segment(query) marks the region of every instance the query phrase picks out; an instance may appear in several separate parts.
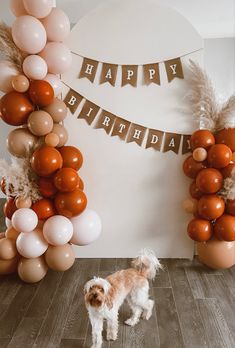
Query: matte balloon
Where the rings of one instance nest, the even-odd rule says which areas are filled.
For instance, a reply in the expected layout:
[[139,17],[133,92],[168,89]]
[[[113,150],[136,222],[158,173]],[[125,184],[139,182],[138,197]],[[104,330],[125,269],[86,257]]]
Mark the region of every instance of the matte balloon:
[[52,147],[45,146],[35,151],[31,159],[31,165],[36,174],[43,177],[47,177],[55,173],[58,169],[62,168],[63,161],[59,151]]
[[48,267],[45,260],[43,256],[39,257],[30,259],[25,258],[21,258],[18,265],[18,274],[21,279],[22,280],[27,283],[36,283],[40,281],[46,276],[48,269]]
[[44,108],[44,110],[50,114],[54,122],[57,123],[61,122],[66,118],[68,111],[68,109],[65,103],[61,100],[57,98],[54,98],[53,102],[51,104]]
[[46,135],[45,140],[44,140],[46,145],[49,146],[54,147],[58,146],[58,145],[60,141],[59,137],[58,135],[53,133],[50,133]]
[[27,157],[34,148],[37,142],[37,139],[33,134],[29,132],[27,128],[17,128],[19,129],[15,129],[9,133],[7,140],[7,146],[8,150],[12,155],[20,158]]
[[74,169],[70,168],[62,168],[55,174],[54,179],[54,184],[57,189],[61,192],[73,192],[77,187],[79,183],[79,177],[77,173]]
[[203,242],[208,241],[212,236],[212,232],[213,232],[211,224],[209,221],[201,219],[193,219],[188,225],[187,231],[190,238],[194,240],[194,241]]
[[235,263],[235,242],[227,242],[219,241],[215,239],[211,239],[205,243],[199,243],[197,244],[197,248],[199,259],[202,263],[213,269],[226,269],[232,267]]
[[9,198],[4,205],[4,208],[3,209],[5,217],[6,217],[11,220],[12,216],[17,209],[15,202],[15,199],[13,198]]
[[192,150],[194,150],[199,147],[202,148],[207,149],[211,147],[211,146],[215,144],[215,138],[213,134],[210,131],[206,130],[198,130],[194,132],[191,137],[190,142]]
[[82,214],[78,216],[71,219],[71,221],[73,225],[73,236],[71,240],[71,243],[81,246],[90,244],[97,240],[101,233],[102,229],[102,223],[100,218],[98,214],[94,211],[90,209],[86,209]]
[[51,200],[47,199],[41,199],[32,205],[32,208],[37,215],[39,220],[45,220],[56,214],[55,208],[53,203]]
[[16,205],[17,209],[26,208],[30,208],[32,204],[32,202],[31,198],[27,197],[28,198],[20,197],[16,199]]
[[77,190],[70,193],[58,193],[55,198],[55,205],[57,212],[61,215],[71,218],[80,214],[84,211],[87,205],[87,200],[86,196],[83,191],[79,190]]
[[223,185],[223,177],[221,173],[216,169],[212,168],[207,168],[202,170],[198,173],[198,174],[196,178],[196,184],[200,191],[204,192],[209,194],[218,192],[222,187]]
[[42,110],[38,110],[40,111],[35,111],[31,113],[28,119],[28,127],[32,134],[36,135],[37,136],[43,136],[50,133],[53,128],[53,120],[51,116],[46,112]]
[[40,256],[45,253],[48,247],[48,244],[44,238],[42,231],[42,230],[37,228],[33,231],[29,233],[21,233],[18,237],[16,241],[17,250],[23,257],[28,258],[35,258]]
[[190,185],[189,192],[192,197],[192,198],[199,199],[205,194],[201,191],[199,189],[196,184],[196,181],[193,181]]
[[206,195],[201,197],[198,203],[198,212],[201,217],[208,220],[214,220],[218,218],[223,214],[225,209],[225,205],[224,200],[220,196],[214,195]]
[[19,232],[12,227],[9,227],[6,231],[5,236],[7,237],[5,238],[16,240],[18,237],[20,233],[21,232]]
[[42,196],[46,198],[50,198],[54,196],[58,191],[54,184],[52,179],[50,178],[40,178],[38,184],[39,190]]
[[2,116],[2,120],[6,123],[13,126],[19,126],[25,124],[30,113],[34,110],[34,106],[33,105],[27,97],[26,95],[18,92],[13,91],[13,92],[8,93],[3,96],[0,101],[0,109]]
[[215,235],[218,240],[231,241],[235,241],[235,217],[231,215],[227,214],[225,214],[219,218],[216,222],[214,228]]
[[36,55],[31,55],[27,57],[26,57],[23,63],[23,69],[24,73],[29,79],[36,80],[40,80],[45,78],[47,74],[47,70],[48,70],[46,62],[40,56]]
[[29,93],[30,98],[34,104],[38,105],[39,107],[43,107],[47,106],[51,103],[52,103],[54,96],[54,91],[52,87],[47,81],[39,80],[35,80],[30,82]]
[[197,162],[194,160],[192,155],[188,157],[187,157],[183,164],[183,170],[185,175],[193,179],[196,178],[197,174],[203,169],[207,167],[206,163],[204,162]]
[[47,39],[45,28],[39,20],[31,16],[25,15],[26,16],[21,16],[16,19],[12,26],[12,36],[15,43],[17,47],[24,52],[31,54],[36,54],[40,52],[45,47]]
[[231,150],[232,152],[235,151],[235,128],[230,128],[226,129],[223,129],[217,133],[216,138],[216,143],[220,144],[224,144],[228,146]]
[[226,213],[231,215],[235,216],[235,199],[233,200],[227,200],[226,203],[226,210],[225,208]]
[[16,257],[18,253],[17,252],[15,241],[16,240],[5,238],[1,239],[0,240],[0,259],[3,260],[10,260]]
[[63,43],[53,42],[49,42],[42,51],[41,53],[40,51],[40,56],[46,61],[48,68],[49,73],[56,74],[60,74],[64,73],[70,68],[72,61],[72,56],[70,51]]
[[193,156],[194,160],[198,162],[202,162],[206,160],[207,156],[207,152],[206,149],[205,149],[201,147],[200,148],[196,148],[193,152]]
[[4,275],[11,274],[16,272],[19,260],[19,258],[17,255],[16,257],[10,260],[0,260],[0,275]]
[[52,129],[52,133],[57,135],[59,138],[59,142],[57,146],[57,147],[61,147],[65,145],[67,143],[68,139],[68,133],[64,126],[60,124],[54,124],[53,128]]
[[24,6],[23,1],[24,0],[10,0],[10,8],[13,14],[17,17],[25,15],[27,15],[27,12]]
[[0,91],[7,93],[13,90],[12,81],[12,79],[18,75],[19,74],[15,67],[10,62],[3,60],[1,61],[0,62]]
[[63,167],[76,169],[74,170],[78,171],[81,167],[83,162],[83,157],[79,149],[73,146],[64,146],[60,148],[59,151],[62,156],[63,160]]
[[188,199],[184,200],[182,205],[184,210],[188,213],[193,214],[191,213],[195,213],[197,212],[197,208],[198,202],[196,199]]
[[62,83],[58,76],[57,76],[53,74],[47,74],[47,75],[44,79],[44,81],[47,81],[52,87],[53,88],[55,97],[59,96],[62,93],[63,87]]
[[5,226],[6,224],[7,228],[11,228],[12,226],[11,220],[9,218],[5,217]]
[[58,246],[59,245],[63,245],[69,242],[72,237],[73,233],[73,226],[69,219],[63,216],[57,215],[48,219],[45,223],[43,229],[43,233],[45,238],[50,245]]
[[49,246],[45,254],[45,258],[48,265],[52,270],[59,271],[65,271],[72,267],[75,261],[75,257],[73,249],[71,245],[67,244],[60,246]]
[[21,93],[25,93],[29,88],[29,81],[27,77],[23,75],[18,75],[13,78],[11,82],[14,90]]
[[52,9],[53,5],[53,0],[23,0],[23,3],[25,8],[29,14],[37,18],[43,18],[49,15]]
[[51,41],[61,42],[65,40],[65,38],[69,35],[70,31],[70,22],[68,17],[65,13],[65,12],[58,8],[53,8],[51,12],[47,17],[42,20],[42,24],[43,24],[46,30],[48,40]]
[[12,219],[12,225],[17,231],[26,233],[29,232],[30,232],[35,229],[38,223],[38,218],[36,214],[32,209],[26,208],[22,208],[20,209],[19,209],[13,214]]
[[217,144],[215,145],[214,145],[209,149],[207,159],[210,165],[214,167],[215,168],[223,168],[229,165],[230,162],[232,158],[232,153],[231,149],[227,146],[223,144]]
[[224,178],[224,179],[230,176],[231,176],[232,172],[233,171],[235,167],[235,163],[230,163],[229,165],[221,169],[221,172]]

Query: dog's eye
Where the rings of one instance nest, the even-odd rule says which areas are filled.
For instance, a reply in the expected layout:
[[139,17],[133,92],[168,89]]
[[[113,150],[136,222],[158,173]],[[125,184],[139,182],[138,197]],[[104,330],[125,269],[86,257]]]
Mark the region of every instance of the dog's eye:
[[104,289],[102,288],[100,289],[101,293],[104,293]]

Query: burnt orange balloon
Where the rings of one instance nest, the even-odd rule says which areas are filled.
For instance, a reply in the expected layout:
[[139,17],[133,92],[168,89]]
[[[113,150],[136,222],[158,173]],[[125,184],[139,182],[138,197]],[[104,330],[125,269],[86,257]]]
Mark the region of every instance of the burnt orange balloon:
[[77,187],[79,183],[79,177],[76,171],[77,170],[75,170],[71,168],[62,168],[55,174],[54,179],[54,184],[57,189],[61,192],[73,192]]
[[231,176],[231,174],[232,172],[235,167],[235,163],[230,163],[229,165],[221,169],[221,172],[224,178],[224,179],[230,176]]
[[77,171],[81,168],[83,161],[83,157],[79,149],[75,147],[71,146],[64,146],[58,149],[60,152],[62,156],[63,160],[63,167],[70,168],[72,168]]
[[84,184],[83,180],[79,177],[79,180],[78,184],[77,189],[84,190]]
[[235,241],[235,217],[231,215],[225,214],[219,218],[216,222],[214,228],[215,235],[218,240],[229,241],[227,242],[234,241]]
[[216,144],[211,147],[208,152],[207,160],[212,167],[217,168],[223,168],[229,165],[229,164],[232,159],[232,153],[231,149],[227,146],[223,144]]
[[82,190],[76,190],[70,193],[58,193],[55,198],[55,205],[57,212],[61,215],[71,218],[80,214],[84,211],[87,205],[87,200],[86,196]]
[[58,169],[62,168],[63,162],[61,155],[58,150],[52,147],[45,146],[35,151],[32,156],[31,161],[31,165],[36,174],[43,177],[47,177],[55,173]]
[[30,82],[30,86],[28,91],[30,98],[34,104],[35,104],[41,107],[45,107],[52,103],[52,102],[54,98],[54,91],[52,87],[47,81],[39,80],[34,80]]
[[4,210],[4,215],[9,219],[13,218],[12,217],[12,216],[17,209],[14,198],[9,198],[4,205],[3,212]]
[[45,220],[51,217],[52,216],[56,215],[56,211],[54,205],[52,201],[48,199],[41,199],[32,205],[31,209],[37,214],[39,220]]
[[223,214],[225,209],[225,205],[224,201],[220,196],[214,195],[206,195],[202,197],[201,197],[198,203],[198,212],[201,217],[208,220],[214,220],[218,218]]
[[191,155],[184,161],[183,168],[184,174],[189,177],[193,179],[196,178],[197,174],[203,169],[207,167],[206,162],[197,162],[194,160],[192,155]]
[[54,196],[58,191],[54,184],[52,179],[50,178],[45,178],[43,177],[39,179],[39,183],[38,184],[39,190],[42,196],[46,198],[50,198]]
[[27,123],[28,116],[29,116],[32,111],[33,113],[34,108],[33,104],[30,101],[25,94],[13,91],[13,92],[8,93],[3,96],[0,101],[0,109],[2,116],[3,121],[8,124],[14,126],[19,126],[24,124]]
[[224,144],[228,146],[231,150],[233,153],[235,150],[235,128],[227,128],[229,129],[224,129],[218,132],[216,136],[216,143],[219,144]]
[[205,194],[197,187],[195,179],[190,185],[189,190],[189,192],[192,198],[197,199],[199,199]]
[[199,147],[201,147],[205,149],[207,149],[211,146],[215,144],[215,138],[213,134],[210,131],[206,130],[198,130],[194,132],[191,137],[190,142],[192,150],[194,150]]
[[194,241],[203,242],[208,241],[212,236],[212,227],[210,222],[206,220],[200,219],[193,219],[188,225],[187,232],[190,238],[194,240]]
[[227,200],[225,210],[226,213],[231,215],[235,216],[235,200]]
[[223,177],[221,173],[217,169],[211,168],[208,168],[201,170],[198,174],[196,178],[196,185],[199,189],[201,191],[208,194],[215,193],[219,191],[222,188],[223,184]]

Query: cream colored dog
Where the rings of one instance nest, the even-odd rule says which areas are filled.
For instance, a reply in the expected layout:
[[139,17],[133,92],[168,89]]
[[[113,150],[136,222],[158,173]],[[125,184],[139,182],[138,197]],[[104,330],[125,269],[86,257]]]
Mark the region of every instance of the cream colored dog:
[[132,310],[132,316],[125,321],[126,324],[132,326],[136,325],[142,314],[142,318],[147,320],[151,317],[154,304],[153,300],[149,299],[149,284],[148,279],[154,279],[158,269],[162,268],[158,260],[152,251],[143,250],[137,258],[132,261],[132,268],[119,271],[109,276],[105,279],[95,277],[86,283],[84,288],[85,298],[85,303],[88,311],[89,317],[92,327],[92,348],[100,348],[102,345],[102,340],[103,322],[105,318],[107,321],[107,340],[116,340],[118,333],[118,315],[119,309],[126,298]]

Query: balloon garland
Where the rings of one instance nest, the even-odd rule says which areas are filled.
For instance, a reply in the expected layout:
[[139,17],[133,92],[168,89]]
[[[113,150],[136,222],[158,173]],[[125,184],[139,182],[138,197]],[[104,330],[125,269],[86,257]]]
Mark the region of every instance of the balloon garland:
[[200,129],[193,133],[190,140],[191,146],[193,153],[183,162],[183,170],[185,175],[194,180],[190,185],[189,191],[191,198],[184,201],[183,206],[188,213],[194,214],[194,219],[189,222],[187,230],[189,237],[198,243],[198,249],[199,259],[211,268],[229,268],[235,264],[235,131],[234,124],[235,102],[235,96],[232,96],[225,104],[221,106],[217,103],[214,91],[211,83],[205,72],[196,64],[191,61],[191,72],[192,77],[191,81],[192,89],[191,99],[194,116],[200,121]]
[[18,271],[19,276],[23,281],[31,283],[37,282],[44,278],[49,268],[58,271],[65,271],[73,265],[75,256],[72,245],[88,245],[98,238],[101,232],[101,220],[97,213],[87,208],[87,200],[84,190],[84,184],[78,173],[83,163],[83,157],[78,148],[66,145],[68,138],[68,133],[63,123],[67,115],[67,108],[65,104],[59,97],[62,91],[62,85],[59,75],[68,70],[72,61],[71,52],[63,42],[70,32],[70,23],[66,14],[58,8],[54,7],[52,0],[11,0],[10,7],[16,18],[11,29],[1,22],[0,27],[0,49],[5,54],[6,60],[0,62],[0,90],[6,94],[0,99],[0,107],[1,119],[9,125],[17,127],[10,132],[7,139],[7,148],[12,157],[11,166],[5,160],[0,160],[1,190],[8,197],[4,207],[7,230],[0,235],[0,275],[8,274]]

